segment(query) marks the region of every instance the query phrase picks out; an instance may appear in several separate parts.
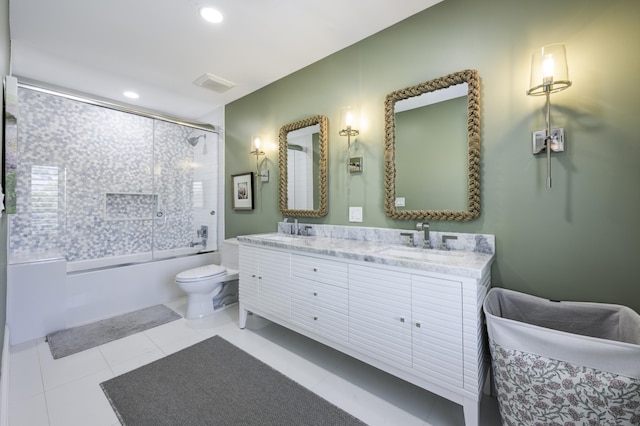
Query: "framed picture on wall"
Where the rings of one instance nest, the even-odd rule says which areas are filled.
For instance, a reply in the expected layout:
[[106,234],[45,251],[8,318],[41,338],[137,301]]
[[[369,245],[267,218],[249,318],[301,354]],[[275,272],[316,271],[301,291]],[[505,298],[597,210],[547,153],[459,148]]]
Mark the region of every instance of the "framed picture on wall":
[[232,184],[232,206],[233,210],[251,210],[254,208],[253,203],[253,172],[250,172],[231,176]]

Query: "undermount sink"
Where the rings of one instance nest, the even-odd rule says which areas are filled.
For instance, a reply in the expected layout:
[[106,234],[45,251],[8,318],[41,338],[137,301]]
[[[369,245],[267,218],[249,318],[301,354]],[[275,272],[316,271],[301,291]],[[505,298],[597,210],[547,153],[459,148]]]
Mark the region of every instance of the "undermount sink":
[[429,249],[394,247],[388,247],[377,251],[378,254],[386,256],[422,261],[432,261],[430,262],[452,260],[455,258],[463,257],[465,252],[455,251],[435,250]]
[[308,237],[298,235],[278,233],[274,233],[272,234],[268,234],[256,235],[257,238],[268,240],[272,241],[285,242],[289,243],[302,238],[306,238]]

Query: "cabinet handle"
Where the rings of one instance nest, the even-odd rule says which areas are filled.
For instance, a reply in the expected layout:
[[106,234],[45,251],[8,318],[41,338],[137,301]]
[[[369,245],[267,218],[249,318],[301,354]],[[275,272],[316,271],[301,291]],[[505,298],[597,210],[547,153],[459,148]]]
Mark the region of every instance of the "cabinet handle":
[[258,276],[258,278],[260,281],[263,277],[262,276]]
[[414,325],[418,328],[421,328],[421,323],[417,323]]
[[314,321],[317,321],[319,319],[317,318],[319,317],[315,316],[313,317]]
[[254,274],[252,274],[251,277],[254,278],[257,276]]
[[316,267],[314,267],[313,270],[314,272],[318,272],[319,269]]
[[401,317],[400,320],[400,322],[404,323],[405,322],[405,318],[403,317]]
[[314,297],[315,296],[318,296],[318,292],[313,292]]

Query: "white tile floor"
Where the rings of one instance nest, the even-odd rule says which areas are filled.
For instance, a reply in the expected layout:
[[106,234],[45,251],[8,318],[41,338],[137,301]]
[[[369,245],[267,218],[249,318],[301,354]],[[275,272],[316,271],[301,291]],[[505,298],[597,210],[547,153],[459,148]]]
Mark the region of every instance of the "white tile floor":
[[[181,319],[132,336],[57,360],[52,359],[47,343],[42,338],[11,347],[9,401],[9,426],[82,426],[119,425],[118,421],[98,384],[103,381],[131,370],[217,334],[302,384],[370,425],[404,425],[464,426],[462,407],[457,405],[290,331],[257,317],[251,317],[245,330],[239,330],[237,307],[232,307],[204,319],[191,321]],[[496,399],[485,396],[481,411],[481,426],[500,425]],[[184,316],[186,300],[182,299],[166,305]]]

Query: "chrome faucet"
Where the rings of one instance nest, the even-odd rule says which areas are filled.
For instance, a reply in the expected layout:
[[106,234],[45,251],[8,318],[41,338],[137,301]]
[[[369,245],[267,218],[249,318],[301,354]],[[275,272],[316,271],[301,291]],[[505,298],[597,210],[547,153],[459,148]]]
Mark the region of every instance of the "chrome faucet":
[[197,246],[198,245],[202,245],[205,249],[208,237],[208,226],[203,224],[200,228],[196,230],[197,236],[198,238],[202,238],[200,242],[192,242],[188,245],[191,247]]
[[[297,235],[299,232],[298,223],[298,219],[297,218],[293,218],[294,222],[290,227],[290,234],[295,235]],[[287,224],[289,220],[290,219],[286,217],[283,219],[283,223]]]
[[432,246],[430,245],[429,232],[430,227],[429,223],[425,222],[423,223],[421,222],[416,225],[417,230],[424,231],[424,243],[423,247],[424,249],[428,249]]
[[197,235],[199,238],[203,238],[203,240],[206,240],[208,237],[208,226],[204,225],[203,224],[199,230],[197,230]]

